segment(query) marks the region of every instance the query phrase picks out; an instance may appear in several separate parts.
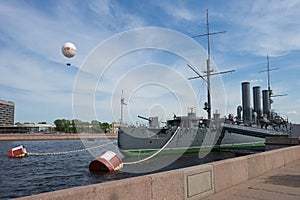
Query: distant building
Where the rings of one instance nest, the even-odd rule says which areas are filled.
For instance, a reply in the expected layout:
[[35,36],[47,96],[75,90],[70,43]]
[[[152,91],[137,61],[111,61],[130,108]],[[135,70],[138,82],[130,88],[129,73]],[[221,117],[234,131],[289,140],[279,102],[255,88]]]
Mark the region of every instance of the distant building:
[[48,124],[36,124],[33,123],[29,124],[19,124],[11,126],[12,125],[6,126],[0,126],[0,134],[13,133],[51,133],[54,131],[55,127],[54,125]]
[[114,122],[111,124],[111,127],[109,133],[113,134],[117,134],[120,127],[120,123]]
[[14,102],[8,101],[0,100],[0,126],[14,125],[14,114],[15,106]]
[[17,123],[15,126],[14,121],[14,116],[15,106],[14,102],[8,101],[0,100],[0,134],[5,133],[50,133],[54,131],[55,128],[56,127],[50,124],[36,124],[30,123],[26,124]]

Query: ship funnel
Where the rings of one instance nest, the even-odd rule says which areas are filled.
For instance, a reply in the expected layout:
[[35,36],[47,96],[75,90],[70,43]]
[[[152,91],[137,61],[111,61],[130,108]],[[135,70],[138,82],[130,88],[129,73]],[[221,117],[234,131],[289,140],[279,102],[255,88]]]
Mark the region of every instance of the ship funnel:
[[254,112],[256,112],[257,116],[261,116],[262,112],[261,107],[261,97],[260,86],[256,86],[254,87],[253,88],[253,100]]
[[252,115],[250,103],[250,83],[248,82],[242,82],[242,101],[243,115],[243,119],[244,123],[248,123],[252,121]]
[[267,116],[267,119],[270,119],[270,111],[271,107],[270,102],[269,90],[264,90],[262,91],[263,99],[263,114]]

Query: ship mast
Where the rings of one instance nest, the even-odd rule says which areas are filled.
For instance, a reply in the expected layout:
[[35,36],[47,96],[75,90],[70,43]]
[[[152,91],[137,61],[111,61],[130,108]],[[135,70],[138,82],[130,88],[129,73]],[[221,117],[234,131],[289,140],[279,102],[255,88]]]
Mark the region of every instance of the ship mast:
[[274,101],[270,98],[274,97],[283,96],[287,96],[287,94],[273,95],[273,92],[271,88],[270,81],[270,71],[278,70],[280,68],[276,68],[270,69],[269,64],[269,56],[267,53],[267,69],[259,72],[259,73],[266,72],[267,72],[267,80],[268,88],[270,104],[270,108],[271,110],[271,105],[273,102]]
[[211,73],[210,68],[210,34],[209,29],[208,12],[208,8],[207,10],[207,42],[208,42],[207,46],[208,50],[207,67],[207,96],[208,106],[207,104],[208,119],[211,119],[211,102],[210,87],[211,89],[210,84],[210,71]]
[[[220,34],[222,33],[226,33],[226,31],[216,32],[210,32],[209,27],[208,10],[207,8],[206,17],[206,26],[207,32],[208,33],[204,34],[193,36],[193,38],[205,36],[207,36],[207,49],[208,53],[207,58],[207,67],[206,74],[207,92],[207,101],[205,104],[205,108],[203,108],[207,111],[208,115],[208,119],[211,119],[211,97],[210,93],[211,85],[210,80],[211,72],[212,72],[210,68],[210,35]],[[203,76],[200,76],[197,72],[198,76],[203,78]]]
[[267,69],[262,71],[260,71],[260,73],[265,72],[267,72],[267,79],[268,89],[270,105],[270,109],[271,109],[271,105],[273,102],[273,100],[271,98],[273,93],[270,85],[270,71],[276,70],[280,69],[278,68],[270,69],[269,64],[269,56],[267,53]]

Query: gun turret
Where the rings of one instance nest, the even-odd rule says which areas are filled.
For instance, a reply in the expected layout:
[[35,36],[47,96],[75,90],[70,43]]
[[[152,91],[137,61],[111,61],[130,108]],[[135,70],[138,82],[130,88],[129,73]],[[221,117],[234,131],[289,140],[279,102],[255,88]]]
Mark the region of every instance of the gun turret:
[[149,118],[138,115],[138,118],[140,118],[148,121],[149,123],[149,127],[152,128],[159,128],[159,126],[158,117],[149,117]]
[[153,121],[149,118],[148,118],[138,115],[138,118],[140,118],[148,121],[149,122]]

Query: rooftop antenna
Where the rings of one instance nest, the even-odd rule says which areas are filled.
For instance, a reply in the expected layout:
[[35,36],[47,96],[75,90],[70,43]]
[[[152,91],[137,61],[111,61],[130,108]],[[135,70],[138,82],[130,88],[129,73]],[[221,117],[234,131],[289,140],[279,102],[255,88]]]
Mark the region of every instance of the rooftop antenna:
[[[211,105],[210,86],[210,76],[213,75],[221,74],[235,71],[233,70],[227,71],[225,72],[211,73],[212,71],[210,68],[210,35],[214,35],[219,34],[226,33],[226,31],[214,32],[210,32],[209,29],[208,10],[207,8],[206,13],[206,25],[207,33],[205,34],[197,35],[192,37],[195,38],[200,37],[207,36],[207,49],[208,53],[207,62],[207,66],[206,75],[199,75],[201,74],[197,72],[194,67],[188,64],[187,64],[189,68],[191,68],[198,76],[190,78],[189,79],[189,80],[199,78],[203,79],[207,84],[207,102],[205,102],[205,108],[203,108],[207,111],[208,115],[208,119],[211,119]],[[206,77],[206,79],[203,78]]]

